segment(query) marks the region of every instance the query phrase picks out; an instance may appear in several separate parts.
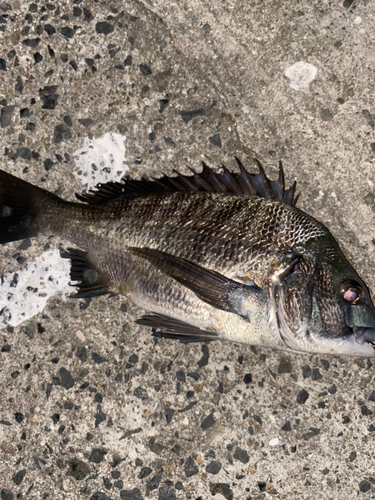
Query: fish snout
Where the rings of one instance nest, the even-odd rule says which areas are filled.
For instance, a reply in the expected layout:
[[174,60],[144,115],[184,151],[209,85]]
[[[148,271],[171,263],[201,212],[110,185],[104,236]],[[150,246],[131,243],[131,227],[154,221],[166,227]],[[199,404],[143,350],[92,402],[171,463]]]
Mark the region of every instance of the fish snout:
[[375,328],[359,327],[358,327],[353,328],[353,329],[356,340],[358,343],[362,344],[365,342],[373,344],[375,344]]

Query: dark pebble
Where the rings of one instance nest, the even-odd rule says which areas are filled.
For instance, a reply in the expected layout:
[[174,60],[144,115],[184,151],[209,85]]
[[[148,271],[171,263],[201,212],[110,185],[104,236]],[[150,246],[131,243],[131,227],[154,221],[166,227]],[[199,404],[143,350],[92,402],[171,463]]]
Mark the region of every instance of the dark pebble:
[[278,367],[278,372],[279,374],[286,373],[292,373],[292,364],[290,360],[288,358],[282,357],[280,363]]
[[161,114],[165,110],[169,103],[169,100],[167,99],[161,99],[159,102],[159,111]]
[[37,38],[33,39],[26,39],[22,41],[23,45],[24,45],[31,48],[35,48],[39,45],[40,41],[40,38]]
[[69,140],[72,136],[72,134],[69,128],[64,124],[60,124],[56,126],[55,125],[53,140],[55,144],[57,144],[63,141]]
[[17,486],[21,484],[26,474],[26,469],[23,469],[18,472],[12,477],[12,480]]
[[133,354],[129,357],[128,362],[134,364],[136,364],[139,360],[139,356],[138,358],[137,354]]
[[205,430],[213,426],[216,422],[214,418],[212,413],[205,417],[201,424],[201,428],[204,430]]
[[52,168],[54,164],[52,160],[48,158],[46,159],[45,159],[43,163],[44,165],[45,170],[48,171]]
[[48,36],[51,36],[56,33],[56,30],[53,25],[49,24],[46,24],[44,27],[44,29]]
[[165,411],[166,420],[168,424],[170,423],[175,412],[175,410],[171,408],[167,408]]
[[363,110],[362,109],[362,114],[366,120],[368,124],[371,128],[374,128],[375,125],[373,116],[372,115],[367,109]]
[[158,455],[163,451],[164,447],[163,445],[157,442],[156,443],[155,437],[151,437],[149,441],[149,447],[151,451]]
[[84,15],[84,19],[86,22],[90,22],[94,17],[89,9],[88,9],[84,7],[83,10]]
[[38,52],[37,52],[33,54],[34,62],[36,64],[40,63],[43,60],[43,56]]
[[291,426],[290,421],[286,421],[284,425],[282,426],[281,430],[286,431],[291,431]]
[[124,66],[131,66],[132,62],[132,56],[130,55],[128,55],[124,61]]
[[6,71],[7,67],[6,69],[6,60],[2,58],[0,58],[0,70],[5,71]]
[[333,115],[331,111],[327,108],[320,110],[320,116],[323,121],[330,121],[333,119]]
[[180,115],[185,124],[186,124],[195,117],[205,115],[205,110],[201,108],[197,110],[185,111],[183,111],[179,112]]
[[214,475],[218,473],[221,470],[222,466],[220,462],[216,461],[211,461],[206,467],[206,472],[207,472]]
[[75,385],[75,381],[71,374],[66,368],[62,367],[59,370],[60,382],[61,386],[67,390],[71,388]]
[[1,349],[1,352],[10,352],[11,350],[11,346],[8,344],[4,344]]
[[86,362],[87,360],[87,351],[86,347],[82,346],[79,346],[76,354],[78,358],[82,362]]
[[92,449],[89,459],[90,462],[95,463],[100,463],[104,460],[105,454],[106,456],[107,452],[105,449],[99,448],[96,448]]
[[343,7],[347,9],[350,8],[354,1],[355,0],[344,0],[343,5]]
[[31,160],[32,158],[32,152],[29,148],[25,147],[19,147],[18,149],[17,147],[16,156],[17,158],[21,158],[27,160]]
[[148,399],[148,395],[146,390],[143,388],[139,386],[134,390],[133,394],[138,398],[142,400],[146,400]]
[[184,468],[185,476],[188,478],[192,476],[197,474],[199,470],[195,463],[191,455],[186,461],[185,464]]
[[92,359],[94,363],[99,364],[103,363],[107,361],[108,360],[100,355],[100,354],[93,352],[92,355]]
[[70,474],[71,476],[77,480],[83,480],[90,472],[90,466],[84,462],[77,459],[74,459],[69,462],[68,463]]
[[361,414],[364,416],[369,416],[373,414],[373,413],[366,405],[362,405],[361,408]]
[[24,419],[24,415],[21,413],[20,412],[16,412],[15,415],[15,419],[17,423],[21,423]]
[[363,480],[359,483],[359,488],[361,492],[366,492],[370,490],[371,489],[371,485],[369,481]]
[[20,109],[20,118],[28,118],[26,117],[30,116],[30,112],[29,108],[24,108]]
[[201,368],[207,365],[209,360],[209,350],[207,345],[203,344],[202,344],[201,348],[203,355],[201,359],[197,362],[198,367]]
[[330,364],[328,360],[322,359],[320,360],[322,365],[324,369],[324,370],[328,371],[328,370],[330,366]]
[[184,382],[186,381],[186,379],[184,371],[177,371],[176,374],[177,380]]
[[209,141],[215,146],[221,148],[222,146],[222,144],[221,139],[219,134],[212,135],[214,136],[209,137]]
[[310,427],[309,431],[306,433],[302,435],[302,437],[304,440],[308,440],[314,437],[320,433],[320,429],[312,427]]
[[158,488],[163,474],[163,469],[161,469],[148,481],[146,486],[148,491],[152,491]]
[[296,400],[298,404],[304,404],[307,400],[309,397],[309,393],[303,389],[298,393]]
[[311,375],[311,370],[310,366],[306,365],[305,364],[302,368],[303,378],[309,378]]
[[211,29],[211,26],[207,23],[206,23],[202,26],[202,29],[206,34],[210,33]]
[[333,395],[334,394],[337,392],[337,388],[335,384],[333,384],[329,389],[328,387],[328,392]]
[[131,490],[121,490],[120,492],[120,496],[121,500],[144,500],[144,498],[138,488],[135,488]]
[[349,460],[350,462],[354,461],[357,457],[357,455],[356,451],[352,451],[354,452],[351,452],[349,456]]
[[193,378],[194,381],[198,381],[200,379],[200,375],[196,372],[188,372],[187,375],[188,377]]
[[81,16],[82,12],[82,11],[79,7],[75,6],[73,8],[73,15],[74,17],[78,17]]
[[246,384],[250,384],[252,381],[252,375],[250,374],[245,374],[245,375],[243,379],[244,383]]
[[119,489],[123,488],[123,481],[120,479],[115,481],[114,482],[113,484],[115,488]]
[[266,490],[266,482],[257,481],[258,486],[260,491],[263,492],[267,491]]
[[72,125],[72,121],[70,116],[69,115],[65,115],[63,118],[65,124],[69,127],[73,126]]
[[42,109],[53,109],[56,107],[59,95],[56,93],[58,88],[57,84],[52,86],[46,86],[39,90],[39,94],[41,99],[43,102]]
[[95,427],[98,427],[100,424],[101,423],[106,420],[106,414],[102,411],[101,406],[99,403],[97,406],[97,410],[95,416]]
[[103,397],[100,393],[96,393],[94,399],[95,402],[98,403],[102,403],[103,399]]
[[148,65],[144,64],[140,64],[139,67],[140,71],[143,75],[147,76],[152,74],[152,70],[151,69]]
[[166,144],[172,147],[176,147],[176,143],[169,137],[164,137],[164,140]]
[[142,467],[140,473],[139,472],[138,478],[142,479],[147,477],[152,473],[152,469],[149,467]]
[[11,119],[15,106],[4,106],[1,111],[0,122],[2,128],[4,128],[10,125],[11,123]]
[[233,498],[233,492],[230,488],[230,484],[226,483],[211,483],[209,484],[211,495],[221,494],[223,496],[228,500],[232,500]]
[[78,119],[78,122],[86,128],[91,126],[95,123],[93,119],[89,118],[80,118],[82,119]]
[[109,23],[107,21],[103,21],[97,23],[95,28],[97,33],[107,35],[113,32],[114,31],[114,27]]
[[375,391],[372,391],[372,392],[369,397],[368,400],[374,402],[375,402]]
[[70,27],[62,27],[60,30],[61,34],[67,38],[72,39],[75,33],[75,29]]
[[159,490],[158,500],[176,500],[176,496],[175,489],[169,485],[164,485],[166,486],[162,486]]
[[1,500],[14,500],[14,496],[12,492],[8,490],[2,489],[1,492]]
[[[15,89],[15,90],[21,94],[23,93],[24,86],[22,78],[19,75],[16,80]],[[22,118],[23,117],[22,114],[22,110],[21,110],[20,114]]]
[[90,500],[111,500],[113,499],[105,494],[106,493],[100,492],[95,492],[90,498]]
[[312,377],[311,377],[313,381],[315,381],[323,378],[318,368],[313,368],[312,371]]
[[51,418],[54,424],[57,424],[59,422],[60,418],[59,414],[55,413],[56,414],[53,414]]
[[249,461],[250,458],[246,450],[240,449],[242,448],[237,447],[233,456],[234,458],[235,459],[240,461],[245,464]]

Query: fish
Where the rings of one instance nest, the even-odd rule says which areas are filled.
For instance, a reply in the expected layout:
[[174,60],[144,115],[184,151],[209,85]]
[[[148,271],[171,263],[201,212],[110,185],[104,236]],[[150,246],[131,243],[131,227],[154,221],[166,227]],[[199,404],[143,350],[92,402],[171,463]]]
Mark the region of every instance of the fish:
[[270,180],[257,157],[252,162],[259,172],[251,173],[237,157],[237,169],[229,170],[224,164],[216,172],[204,163],[201,173],[191,169],[191,176],[174,171],[172,176],[139,180],[130,179],[98,185],[95,189],[76,196],[77,202],[66,201],[54,194],[0,170],[0,244],[41,235],[58,236],[72,243],[66,254],[71,262],[70,278],[76,288],[75,298],[122,294],[146,312],[136,323],[152,328],[154,335],[187,343],[221,340],[305,354],[311,353],[370,357],[375,357],[375,311],[368,288],[346,257],[327,227],[297,207],[296,182],[287,188],[281,161],[277,180]]

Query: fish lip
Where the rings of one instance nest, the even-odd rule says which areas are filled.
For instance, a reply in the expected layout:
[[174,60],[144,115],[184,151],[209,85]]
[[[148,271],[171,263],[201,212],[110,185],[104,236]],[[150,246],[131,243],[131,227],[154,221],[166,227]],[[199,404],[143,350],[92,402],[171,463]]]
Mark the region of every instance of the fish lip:
[[365,343],[367,343],[371,345],[371,346],[375,348],[375,328],[359,327],[353,327],[352,330],[355,337],[356,342],[361,345]]

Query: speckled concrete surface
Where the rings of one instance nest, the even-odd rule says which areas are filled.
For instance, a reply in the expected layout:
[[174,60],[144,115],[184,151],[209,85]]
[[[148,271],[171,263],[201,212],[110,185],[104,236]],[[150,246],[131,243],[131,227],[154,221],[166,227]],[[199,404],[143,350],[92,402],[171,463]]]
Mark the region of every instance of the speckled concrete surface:
[[[289,180],[297,179],[303,193],[299,206],[325,223],[342,244],[374,291],[374,181],[375,5],[369,1],[230,2],[183,0],[108,2],[78,0],[53,2],[8,0],[0,3],[0,131],[2,168],[70,199],[83,188],[75,172],[74,152],[83,147],[85,138],[99,138],[110,132],[126,136],[125,162],[133,176],[155,175],[188,165],[197,167],[200,160],[231,165],[234,154],[246,159],[256,149],[274,173],[277,160],[282,158]],[[187,346],[151,338],[149,331],[133,324],[141,312],[120,297],[65,302],[56,294],[41,313],[14,328],[8,324],[0,332],[0,500],[23,499],[160,499],[323,499],[375,498],[374,443],[374,362],[367,360],[295,355],[229,344]],[[31,245],[9,244],[0,249],[2,276],[20,273],[48,248],[65,248],[69,243],[52,239],[33,240]],[[289,69],[299,61],[312,80],[300,86]]]

